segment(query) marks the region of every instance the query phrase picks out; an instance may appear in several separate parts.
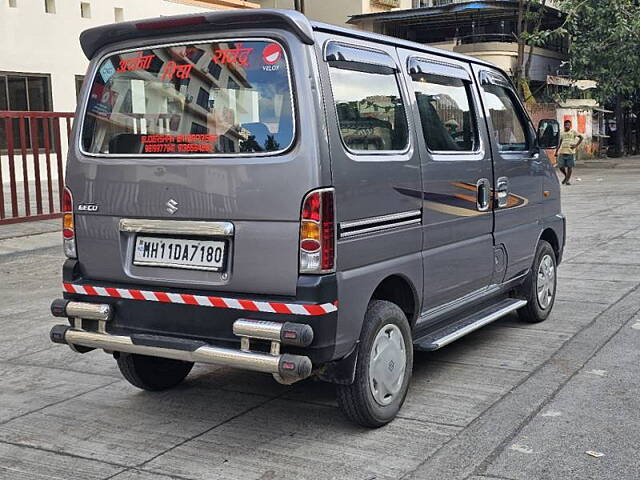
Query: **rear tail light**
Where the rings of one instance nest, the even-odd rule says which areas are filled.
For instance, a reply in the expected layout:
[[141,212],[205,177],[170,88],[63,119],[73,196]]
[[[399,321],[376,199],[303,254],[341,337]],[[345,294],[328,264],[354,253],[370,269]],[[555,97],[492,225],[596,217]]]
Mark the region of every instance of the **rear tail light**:
[[311,192],[306,195],[302,203],[300,234],[300,273],[329,273],[335,271],[335,227],[334,188],[323,188]]
[[77,258],[75,235],[75,229],[73,211],[73,204],[72,195],[68,187],[65,187],[63,194],[62,210],[63,216],[63,248],[65,255],[69,258]]

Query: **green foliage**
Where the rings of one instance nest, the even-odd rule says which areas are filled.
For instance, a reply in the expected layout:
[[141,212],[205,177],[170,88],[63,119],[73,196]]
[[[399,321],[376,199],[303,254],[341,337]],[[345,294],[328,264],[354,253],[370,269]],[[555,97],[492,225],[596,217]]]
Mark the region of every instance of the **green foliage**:
[[598,96],[600,101],[604,102],[616,97],[629,98],[640,88],[640,2],[636,0],[561,0],[561,7],[568,15],[565,27],[571,39],[570,53],[571,65],[571,76],[575,79],[592,79],[598,82]]
[[518,0],[518,8],[516,36],[518,44],[517,59],[516,66],[514,72],[514,79],[518,87],[518,89],[524,101],[535,103],[535,100],[531,92],[529,82],[530,72],[532,64],[533,50],[536,47],[544,47],[548,41],[556,36],[561,35],[561,32],[543,28],[544,19],[547,12],[547,0]]
[[543,30],[531,32],[523,32],[521,35],[522,38],[527,45],[532,45],[535,47],[544,47],[548,41],[565,36],[567,33],[566,29],[562,28],[551,30]]

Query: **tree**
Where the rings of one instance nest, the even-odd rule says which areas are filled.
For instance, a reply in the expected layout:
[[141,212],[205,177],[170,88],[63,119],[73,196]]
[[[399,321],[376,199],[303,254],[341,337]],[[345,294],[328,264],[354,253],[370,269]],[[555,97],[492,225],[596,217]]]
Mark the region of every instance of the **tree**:
[[567,14],[566,29],[571,39],[570,52],[571,75],[573,79],[589,78],[598,82],[597,96],[601,103],[611,102],[615,104],[617,127],[616,143],[618,152],[622,154],[624,150],[625,131],[624,110],[632,105],[632,99],[640,89],[640,2],[636,0],[562,0],[561,5]]
[[266,142],[265,140],[264,150],[267,151],[276,151],[280,149],[280,144],[275,139],[275,135],[267,135]]
[[246,139],[240,140],[239,144],[239,148],[240,152],[261,152],[264,150],[257,141],[254,135],[249,135]]
[[518,0],[518,11],[515,36],[518,44],[516,65],[514,73],[514,80],[525,102],[534,101],[533,96],[530,90],[530,74],[534,50],[535,47],[541,47],[545,45],[548,39],[555,35],[562,34],[558,29],[543,29],[543,23],[545,16],[547,4],[547,0]]

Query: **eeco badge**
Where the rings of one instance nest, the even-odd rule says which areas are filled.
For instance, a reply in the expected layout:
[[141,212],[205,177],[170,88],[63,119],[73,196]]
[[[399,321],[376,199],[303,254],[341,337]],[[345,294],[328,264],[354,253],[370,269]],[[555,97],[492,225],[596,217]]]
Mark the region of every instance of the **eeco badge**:
[[270,44],[265,47],[262,53],[263,61],[268,65],[273,65],[277,63],[281,59],[282,55],[282,49],[280,45],[276,44]]

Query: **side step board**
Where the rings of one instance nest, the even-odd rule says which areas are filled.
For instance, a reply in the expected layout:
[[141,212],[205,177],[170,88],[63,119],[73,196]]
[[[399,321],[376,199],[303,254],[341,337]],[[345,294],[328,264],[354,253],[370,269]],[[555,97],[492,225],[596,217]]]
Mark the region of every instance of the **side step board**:
[[432,351],[437,350],[470,333],[526,305],[526,300],[507,298],[496,304],[486,308],[446,326],[415,339],[413,343],[416,350],[427,351]]

